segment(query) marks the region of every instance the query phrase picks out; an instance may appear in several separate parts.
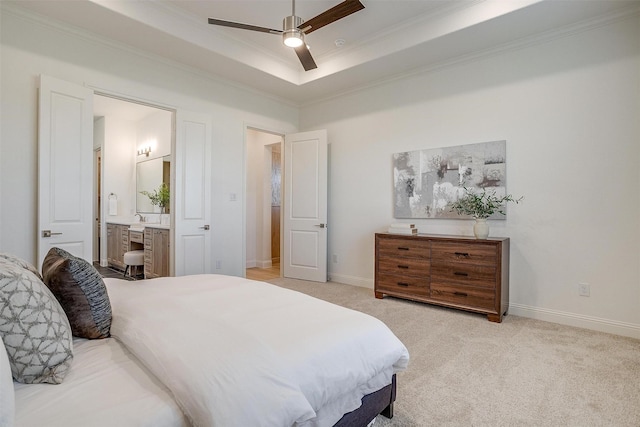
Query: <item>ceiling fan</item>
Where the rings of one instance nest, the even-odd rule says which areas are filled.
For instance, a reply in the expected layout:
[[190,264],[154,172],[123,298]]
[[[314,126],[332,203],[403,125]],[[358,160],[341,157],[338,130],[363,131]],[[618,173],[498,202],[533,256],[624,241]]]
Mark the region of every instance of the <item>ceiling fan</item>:
[[305,71],[307,71],[318,68],[304,40],[304,36],[318,29],[363,9],[364,5],[358,0],[345,0],[341,3],[325,11],[305,22],[303,19],[295,15],[295,0],[292,0],[292,14],[283,19],[283,29],[279,30],[263,27],[211,18],[207,19],[209,24],[217,25],[273,34],[282,35],[284,44],[294,49]]

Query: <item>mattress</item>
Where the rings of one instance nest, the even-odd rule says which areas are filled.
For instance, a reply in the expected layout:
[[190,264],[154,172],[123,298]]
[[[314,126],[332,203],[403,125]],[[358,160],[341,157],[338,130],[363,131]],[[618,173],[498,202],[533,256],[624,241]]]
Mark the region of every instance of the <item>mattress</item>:
[[145,369],[126,348],[113,338],[98,340],[88,340],[75,338],[74,343],[74,359],[71,369],[62,384],[26,384],[14,383],[16,416],[15,421],[16,427],[103,427],[123,426],[132,427],[185,427],[190,425],[168,390]]

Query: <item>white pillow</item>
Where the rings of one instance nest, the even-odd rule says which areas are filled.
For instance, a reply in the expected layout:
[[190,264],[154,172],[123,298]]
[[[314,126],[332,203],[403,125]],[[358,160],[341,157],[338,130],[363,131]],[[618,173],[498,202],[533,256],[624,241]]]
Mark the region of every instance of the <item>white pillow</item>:
[[15,407],[15,401],[13,381],[10,364],[2,338],[0,336],[0,427],[10,427],[14,425]]

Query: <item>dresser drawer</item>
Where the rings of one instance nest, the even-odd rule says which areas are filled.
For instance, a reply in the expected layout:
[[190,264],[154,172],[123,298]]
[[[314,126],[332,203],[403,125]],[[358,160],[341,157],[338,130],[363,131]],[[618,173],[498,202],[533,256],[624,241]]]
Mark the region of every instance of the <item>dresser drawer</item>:
[[433,264],[454,263],[476,264],[485,265],[495,265],[497,261],[497,251],[496,246],[484,244],[469,244],[453,242],[431,242],[431,256]]
[[424,259],[384,257],[380,257],[378,260],[378,270],[385,273],[407,275],[428,277],[430,272],[430,263],[428,259]]
[[144,241],[143,232],[135,231],[130,231],[129,234],[130,238],[130,242],[143,243],[144,243]]
[[414,277],[379,273],[376,277],[376,291],[381,292],[387,291],[392,292],[397,292],[414,295],[418,295],[427,297],[429,294],[428,277]]
[[496,300],[494,291],[488,289],[469,287],[462,288],[456,285],[450,285],[431,282],[431,299],[474,308],[491,310],[495,309]]
[[436,281],[454,282],[463,286],[477,286],[487,288],[494,289],[496,285],[496,269],[495,265],[478,265],[460,264],[456,265],[452,264],[444,265],[434,263],[431,267],[431,277],[432,281]]
[[426,259],[430,258],[429,244],[425,245],[424,241],[408,239],[385,238],[378,240],[378,255],[381,257],[404,257]]

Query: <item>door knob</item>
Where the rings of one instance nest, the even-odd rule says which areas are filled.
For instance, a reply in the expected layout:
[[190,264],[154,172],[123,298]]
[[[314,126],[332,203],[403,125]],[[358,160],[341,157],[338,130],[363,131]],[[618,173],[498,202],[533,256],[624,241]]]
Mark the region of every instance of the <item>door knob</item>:
[[54,235],[60,235],[63,233],[55,232],[51,232],[51,230],[43,230],[42,233],[42,237],[48,238]]
[[210,226],[208,225],[204,225],[203,227],[199,227],[200,229],[204,229],[205,231],[210,229]]
[[327,228],[327,224],[322,223],[320,224],[315,225],[320,228]]

